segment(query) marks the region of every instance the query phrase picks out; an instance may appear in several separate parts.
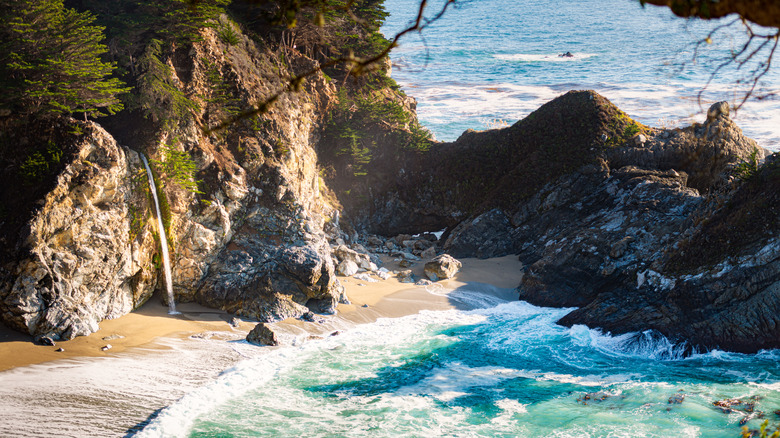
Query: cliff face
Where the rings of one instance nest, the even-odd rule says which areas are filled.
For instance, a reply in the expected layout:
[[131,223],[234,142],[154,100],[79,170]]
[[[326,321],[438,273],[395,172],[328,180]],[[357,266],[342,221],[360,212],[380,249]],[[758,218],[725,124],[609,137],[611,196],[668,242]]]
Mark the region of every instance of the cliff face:
[[4,266],[0,286],[0,308],[5,322],[15,328],[33,334],[55,334],[66,339],[96,331],[100,320],[123,315],[147,300],[152,293],[156,274],[152,260],[156,240],[148,227],[134,235],[132,229],[133,215],[141,211],[149,212],[133,171],[141,166],[138,154],[119,147],[110,135],[98,126],[90,123],[84,128],[88,131],[76,147],[77,151],[57,178],[56,187],[41,200],[40,207],[29,222],[25,240],[21,244],[20,258]]
[[[156,170],[172,260],[175,299],[195,302],[267,322],[301,315],[308,311],[332,312],[344,293],[335,277],[328,239],[342,236],[338,224],[338,202],[321,177],[318,153],[319,138],[329,106],[338,101],[336,87],[321,73],[309,78],[300,92],[283,94],[268,112],[229,124],[225,129],[210,132],[206,129],[260,102],[285,85],[280,77],[314,67],[314,61],[291,48],[283,54],[242,34],[236,24],[222,17],[220,26],[231,26],[236,40],[224,41],[213,27],[202,31],[202,38],[185,52],[177,51],[166,61],[174,74],[171,82],[195,104],[191,114],[176,122],[144,119],[134,112],[125,112],[104,121],[107,131],[93,123],[70,122],[83,131],[43,200],[33,200],[32,214],[20,227],[31,231],[19,240],[10,232],[10,243],[23,255],[5,258],[0,285],[1,306],[4,323],[34,335],[65,339],[95,331],[100,320],[120,316],[143,304],[161,284],[159,242],[146,176],[136,150],[144,150]],[[197,190],[181,185],[163,169],[177,152],[196,165]],[[390,89],[388,99],[404,99]]]

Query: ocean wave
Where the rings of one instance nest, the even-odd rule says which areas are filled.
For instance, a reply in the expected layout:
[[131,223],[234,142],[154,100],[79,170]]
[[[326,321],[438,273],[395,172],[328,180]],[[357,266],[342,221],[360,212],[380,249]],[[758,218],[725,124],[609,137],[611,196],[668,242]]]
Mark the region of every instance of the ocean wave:
[[[413,89],[401,80],[401,86],[418,99],[418,116],[425,126],[431,129],[437,137],[445,141],[453,141],[467,128],[481,130],[495,127],[495,121],[500,120],[510,125],[524,118],[544,104],[572,89],[592,89],[606,97],[632,117],[647,125],[668,128],[677,128],[704,121],[709,104],[734,95],[733,89],[722,85],[711,85],[699,99],[703,84],[671,82],[665,85],[657,85],[638,83],[562,83],[546,85],[527,85],[505,82],[468,84],[461,81],[432,81]],[[780,102],[769,99],[758,101],[749,101],[731,117],[748,136],[757,140],[760,145],[771,150],[780,150]]]
[[592,329],[582,325],[573,325],[569,331],[571,337],[576,344],[589,346],[604,354],[614,356],[625,356],[666,361],[675,361],[684,359],[698,352],[686,342],[674,343],[660,333],[654,330],[646,330],[642,332],[633,332],[614,336],[603,332],[599,329]]
[[522,62],[574,62],[579,61],[593,57],[598,55],[587,53],[572,53],[571,56],[564,56],[560,53],[555,54],[497,54],[493,55],[493,58],[505,61]]

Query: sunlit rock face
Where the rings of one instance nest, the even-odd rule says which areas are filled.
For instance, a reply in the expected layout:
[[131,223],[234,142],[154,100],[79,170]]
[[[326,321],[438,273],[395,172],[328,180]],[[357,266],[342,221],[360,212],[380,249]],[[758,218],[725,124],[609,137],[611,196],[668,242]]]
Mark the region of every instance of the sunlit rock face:
[[132,232],[134,215],[148,209],[133,177],[133,169],[140,165],[138,155],[119,147],[111,136],[97,125],[88,125],[89,132],[77,147],[75,156],[58,177],[56,187],[40,201],[40,207],[29,222],[29,233],[21,244],[23,257],[4,266],[0,294],[0,304],[6,324],[34,335],[45,335],[57,339],[68,339],[96,331],[100,320],[122,316],[151,297],[156,280],[152,262],[155,246],[152,230],[147,226]]

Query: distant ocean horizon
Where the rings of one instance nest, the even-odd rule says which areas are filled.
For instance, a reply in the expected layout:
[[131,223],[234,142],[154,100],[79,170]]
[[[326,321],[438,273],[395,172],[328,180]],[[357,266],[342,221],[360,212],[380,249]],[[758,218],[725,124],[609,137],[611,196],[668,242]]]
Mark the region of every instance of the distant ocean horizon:
[[[468,0],[459,2],[420,34],[407,34],[391,54],[394,67],[392,75],[406,93],[417,99],[419,120],[441,141],[453,141],[466,129],[480,130],[514,124],[546,102],[572,89],[592,89],[603,95],[640,122],[655,127],[677,127],[703,121],[711,103],[724,100],[738,104],[747,86],[738,82],[747,69],[727,68],[705,89],[710,74],[744,39],[744,32],[737,27],[715,34],[711,44],[701,44],[695,57],[696,42],[705,39],[711,30],[733,18],[711,21],[682,19],[673,15],[669,9],[650,6],[644,8],[635,0],[584,0],[580,1],[546,0]],[[762,100],[750,99],[737,113],[735,120],[748,136],[757,140],[761,146],[773,150],[780,150],[780,99],[774,97]],[[415,0],[386,0],[385,6],[390,15],[381,31],[389,37],[406,27],[415,16],[419,2]],[[780,66],[776,66],[763,80],[764,90],[780,90]],[[427,16],[433,16],[443,3],[431,2]],[[559,57],[569,51],[574,57]]]

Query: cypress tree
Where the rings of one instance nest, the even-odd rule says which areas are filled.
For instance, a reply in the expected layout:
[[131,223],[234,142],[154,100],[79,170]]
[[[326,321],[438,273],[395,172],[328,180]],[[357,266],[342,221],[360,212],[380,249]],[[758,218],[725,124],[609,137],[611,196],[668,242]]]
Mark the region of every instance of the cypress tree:
[[15,115],[28,116],[32,115],[45,117],[78,113],[94,116],[102,114],[101,109],[113,114],[123,108],[117,95],[127,91],[120,80],[110,77],[115,67],[112,63],[102,62],[101,57],[108,50],[103,43],[103,27],[93,25],[95,17],[88,13],[80,13],[64,6],[63,0],[0,0],[0,86],[4,90],[0,95],[0,108],[11,111]]

